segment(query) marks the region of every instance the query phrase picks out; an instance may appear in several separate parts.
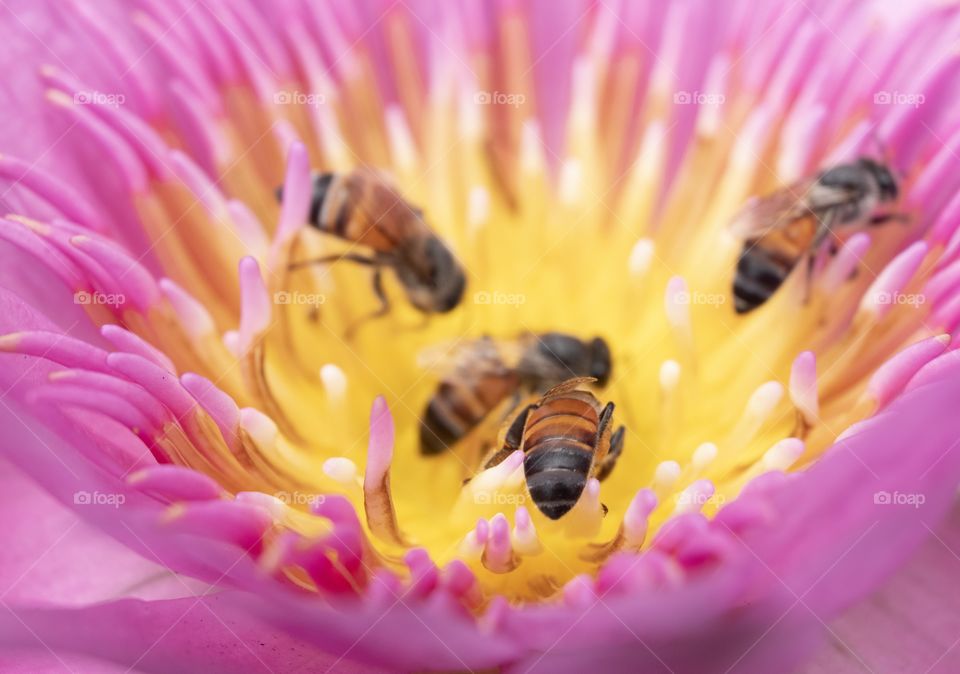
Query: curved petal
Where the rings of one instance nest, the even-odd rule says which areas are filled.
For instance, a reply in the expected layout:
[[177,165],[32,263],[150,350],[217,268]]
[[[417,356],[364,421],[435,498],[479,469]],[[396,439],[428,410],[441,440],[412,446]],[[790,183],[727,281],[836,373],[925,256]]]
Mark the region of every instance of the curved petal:
[[955,608],[960,604],[960,588],[955,581],[960,568],[960,509],[955,505],[948,520],[934,530],[914,558],[879,591],[829,624],[829,647],[822,649],[811,662],[800,669],[800,674],[821,674],[852,671],[948,673],[960,670],[960,619]]
[[117,664],[86,656],[74,655],[63,652],[57,653],[43,649],[18,648],[14,649],[5,649],[4,653],[0,654],[0,670],[13,674],[60,674],[64,671],[77,672],[83,672],[87,674],[122,674],[127,671],[137,674],[137,670],[132,670]]
[[161,674],[184,671],[230,674],[238,672],[336,671],[346,674],[376,674],[385,670],[358,665],[348,660],[326,654],[307,643],[293,639],[235,609],[231,592],[214,595],[155,601],[121,600],[77,608],[18,608],[0,612],[0,642],[7,648],[46,648],[45,652],[89,654],[137,671]]
[[[711,526],[731,535],[735,548],[719,570],[682,592],[652,591],[600,596],[584,610],[541,612],[519,610],[505,622],[504,635],[521,632],[542,652],[523,661],[516,671],[575,671],[601,649],[605,671],[632,671],[636,662],[646,663],[654,671],[697,672],[709,668],[748,672],[768,672],[809,654],[833,617],[881,583],[922,541],[954,501],[954,486],[960,477],[960,445],[955,424],[944,421],[960,393],[960,367],[952,366],[950,374],[897,400],[889,409],[863,426],[861,432],[837,444],[820,462],[767,493],[747,493],[718,515]],[[762,523],[743,529],[737,524],[738,515],[751,506],[763,513]],[[877,494],[890,494],[892,503],[887,503]],[[625,576],[639,571],[628,566]]]
[[[859,425],[807,471],[759,482],[711,521],[695,513],[674,518],[643,554],[610,561],[596,582],[571,583],[555,605],[513,607],[494,601],[477,621],[453,595],[449,569],[424,568],[407,584],[388,574],[372,577],[363,597],[319,599],[299,592],[267,573],[255,554],[276,513],[255,497],[227,500],[217,485],[195,477],[179,483],[170,471],[149,470],[168,457],[144,451],[137,436],[107,446],[104,436],[164,421],[169,410],[178,422],[198,405],[163,357],[128,341],[132,354],[85,350],[86,363],[126,376],[120,387],[97,392],[59,387],[56,400],[82,407],[94,425],[36,403],[50,400],[50,359],[0,355],[0,386],[9,395],[0,412],[5,453],[66,505],[145,557],[219,588],[216,595],[145,602],[128,599],[69,608],[37,605],[49,597],[28,592],[36,582],[84,604],[109,588],[95,581],[114,580],[125,595],[138,572],[153,566],[131,556],[112,578],[102,579],[74,561],[91,585],[72,584],[68,560],[51,557],[73,530],[60,531],[58,519],[44,520],[36,543],[48,546],[8,560],[14,577],[7,589],[19,604],[0,617],[0,639],[13,648],[41,642],[63,651],[93,654],[146,671],[190,670],[221,671],[344,665],[336,659],[313,663],[320,649],[404,669],[511,667],[513,671],[579,671],[601,665],[607,671],[771,671],[795,663],[819,641],[824,623],[875,587],[900,564],[949,505],[960,470],[952,403],[960,393],[959,367],[949,353],[915,379],[875,417]],[[699,90],[719,32],[689,50],[678,49],[691,7],[677,4],[650,25],[663,26],[665,49],[678,52],[676,71],[660,64],[651,76],[656,86]],[[160,296],[151,275],[125,254],[72,234],[68,225],[58,228],[92,277],[108,285],[128,275],[145,310]],[[260,71],[289,72],[290,62],[264,34],[231,65],[245,69],[258,96]],[[157,161],[139,162],[124,142],[124,124],[117,120],[106,142],[127,181],[119,189],[141,190]],[[62,333],[13,296],[0,291],[0,331],[38,329],[56,341]],[[578,13],[557,14],[533,42],[544,57],[562,41],[554,58],[561,74],[569,72],[575,36],[561,30]],[[182,82],[181,97],[213,98],[191,60],[160,39],[156,50]],[[677,112],[668,140],[667,182],[672,178],[693,133],[698,112],[691,106]],[[936,106],[887,114],[883,121],[905,155],[927,150],[906,132]],[[789,68],[753,117],[757,140],[764,138],[776,106],[797,95]],[[41,9],[27,19],[11,10],[14,19],[59,41],[48,50],[60,60],[60,39],[74,52],[78,44]],[[184,156],[212,210],[227,200],[202,173],[210,158]],[[946,198],[937,179],[951,162],[940,161],[920,179],[931,205]],[[235,38],[255,16],[241,8],[216,15]],[[244,302],[235,346],[247,347],[266,321],[251,323]],[[188,138],[204,136],[203,121],[189,102],[180,109]],[[118,232],[135,220],[125,206],[106,201],[103,209]],[[76,543],[97,548],[87,556],[105,566],[118,547],[85,537]],[[232,416],[261,414],[226,404],[219,432],[233,431]],[[105,125],[93,112],[70,110],[76,120],[94,133]],[[346,7],[332,12],[350,35],[361,18]],[[549,144],[560,146],[560,117],[544,119]],[[175,505],[145,492],[177,482]],[[269,307],[266,282],[257,285],[256,319]],[[587,72],[578,73],[571,99],[593,86]],[[789,49],[785,59],[801,73],[806,51]],[[196,62],[217,75],[216,54],[205,52]],[[78,62],[81,77],[96,84],[100,70]],[[911,276],[928,250],[922,243],[911,258]],[[26,517],[13,511],[12,532],[23,534]],[[91,505],[77,495],[90,492],[111,498]],[[929,80],[937,90],[948,79],[938,69]],[[81,161],[91,153],[82,145],[67,155]],[[764,62],[746,76],[764,82]],[[557,97],[544,96],[548,105],[566,101],[566,88]],[[714,2],[707,23],[724,20]],[[126,476],[148,476],[136,490]],[[123,397],[138,385],[151,395]],[[163,32],[152,16],[146,34]],[[870,83],[862,76],[854,83],[865,92]],[[196,153],[214,152],[198,139]],[[115,423],[110,410],[129,423]],[[37,139],[24,143],[35,153]],[[17,13],[28,5],[11,2]],[[504,12],[524,3],[506,3]],[[117,84],[108,74],[99,82]]]
[[18,544],[0,546],[0,596],[5,605],[31,604],[78,605],[119,597],[164,598],[190,594],[197,585],[188,579],[176,579],[166,568],[144,559],[128,548],[82,520],[34,484],[15,467],[4,460],[0,466],[0,520],[6,538]]

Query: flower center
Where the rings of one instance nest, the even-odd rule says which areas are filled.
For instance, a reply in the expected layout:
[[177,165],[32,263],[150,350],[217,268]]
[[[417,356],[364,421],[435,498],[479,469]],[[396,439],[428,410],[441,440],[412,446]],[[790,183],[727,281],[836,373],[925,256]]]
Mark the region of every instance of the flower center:
[[[799,468],[816,460],[844,430],[884,402],[874,373],[893,351],[930,334],[924,302],[890,302],[889,297],[917,297],[928,270],[925,244],[915,244],[879,273],[912,234],[910,226],[854,236],[832,257],[819,260],[810,289],[795,272],[764,306],[745,317],[734,313],[731,290],[740,244],[726,227],[750,196],[766,193],[822,165],[843,140],[854,155],[865,146],[853,116],[830,142],[813,143],[808,129],[787,125],[772,102],[761,106],[747,94],[698,109],[687,138],[675,126],[684,109],[655,77],[639,121],[618,88],[600,90],[597,83],[635,80],[635,61],[608,63],[585,56],[577,64],[564,153],[556,155],[535,118],[534,89],[524,76],[497,92],[462,86],[461,73],[441,71],[429,92],[409,68],[397,70],[398,103],[381,104],[369,60],[352,52],[330,81],[306,41],[293,41],[297,75],[276,80],[255,63],[246,63],[254,83],[173,89],[178,118],[150,118],[150,124],[115,106],[75,106],[76,83],[50,70],[51,99],[96,133],[126,172],[151,253],[167,277],[164,304],[142,314],[125,313],[125,325],[165,352],[180,371],[202,374],[242,405],[239,437],[219,437],[211,420],[201,456],[172,434],[157,442],[171,460],[213,475],[232,493],[260,491],[280,499],[283,525],[304,532],[317,528],[310,513],[318,499],[342,494],[360,513],[376,550],[368,560],[396,568],[407,547],[424,548],[438,565],[460,558],[475,572],[485,593],[530,600],[550,596],[579,574],[595,572],[616,550],[641,550],[674,515],[700,511],[709,516],[762,474]],[[430,458],[418,452],[420,420],[440,378],[445,357],[461,342],[485,335],[501,341],[554,331],[607,340],[614,371],[596,398],[616,403],[615,422],[626,427],[624,454],[603,484],[590,480],[573,511],[553,522],[530,501],[519,454],[481,472],[461,444]],[[387,171],[406,200],[418,207],[467,272],[468,287],[458,308],[428,317],[411,306],[395,273],[383,273],[390,312],[350,330],[380,305],[369,268],[342,260],[290,270],[291,263],[357,252],[356,245],[306,227],[308,172],[345,173],[361,165]],[[505,73],[524,73],[525,44],[504,21]],[[401,22],[390,33],[392,47],[402,54],[410,34]],[[376,406],[370,432],[370,403],[382,394],[390,412]],[[206,77],[183,72],[185,83]],[[158,152],[165,141],[182,149]],[[274,193],[284,183],[283,204]]]

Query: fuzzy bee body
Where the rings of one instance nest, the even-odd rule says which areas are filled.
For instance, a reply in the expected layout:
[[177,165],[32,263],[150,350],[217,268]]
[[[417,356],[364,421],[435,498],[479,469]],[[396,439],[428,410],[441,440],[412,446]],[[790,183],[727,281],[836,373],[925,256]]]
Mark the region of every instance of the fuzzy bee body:
[[739,213],[730,228],[743,242],[733,283],[734,308],[740,314],[750,312],[765,303],[783,284],[801,260],[807,259],[807,281],[808,287],[816,254],[828,240],[835,249],[841,235],[863,226],[879,225],[902,216],[882,210],[883,206],[896,200],[898,193],[897,181],[888,167],[871,159],[862,158],[853,163],[834,166],[812,177],[755,200]]
[[439,455],[456,443],[483,420],[494,408],[519,390],[520,378],[515,370],[489,364],[483,370],[469,374],[469,378],[444,380],[439,385],[428,403],[421,421],[420,434],[421,453],[425,455]]
[[385,178],[371,170],[357,170],[349,173],[318,173],[313,175],[309,219],[309,224],[317,230],[363,247],[368,253],[346,253],[293,263],[291,268],[344,260],[367,266],[374,270],[373,286],[382,306],[372,317],[383,315],[389,310],[389,304],[382,288],[381,271],[386,268],[394,272],[412,305],[424,313],[446,313],[456,307],[462,298],[466,283],[463,269],[450,250],[425,221],[423,211],[410,204]]
[[557,520],[571,510],[580,498],[588,479],[595,477],[602,479],[608,475],[623,449],[624,430],[622,426],[612,434],[613,402],[602,405],[592,393],[579,387],[590,382],[591,378],[575,378],[560,384],[526,407],[516,416],[505,434],[503,446],[487,463],[487,467],[493,466],[518,448],[524,452],[524,471],[528,492],[537,509],[550,519]]
[[572,376],[592,376],[603,386],[611,371],[610,353],[605,341],[599,338],[586,341],[561,333],[526,334],[515,340],[496,340],[486,337],[462,345],[450,359],[453,363],[426,405],[420,428],[421,453],[427,455],[440,454],[466,436],[503,402],[514,396],[518,401],[525,395],[540,394]]
[[[313,175],[309,224],[319,230],[346,240],[360,244],[383,254],[390,254],[406,239],[433,235],[420,219],[421,213],[409,204],[386,183],[365,172],[349,173],[326,173]],[[412,213],[418,217],[406,217],[407,213]],[[395,208],[397,212],[392,218],[391,213]]]

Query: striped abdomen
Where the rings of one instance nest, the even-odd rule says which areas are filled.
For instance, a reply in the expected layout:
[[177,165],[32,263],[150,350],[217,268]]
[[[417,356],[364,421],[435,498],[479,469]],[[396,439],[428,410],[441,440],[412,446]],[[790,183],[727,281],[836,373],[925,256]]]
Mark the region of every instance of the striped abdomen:
[[431,455],[442,453],[459,440],[478,424],[500,403],[519,389],[520,383],[518,374],[513,370],[500,369],[494,372],[483,372],[472,378],[449,379],[442,382],[429,402],[422,418],[420,431],[421,453]]
[[385,253],[393,251],[404,234],[403,230],[410,219],[411,208],[396,191],[378,180],[356,173],[326,173],[314,175],[309,221],[313,226],[322,231]]
[[817,218],[803,217],[777,228],[772,229],[761,237],[745,241],[738,263],[733,288],[735,311],[741,314],[751,311],[766,302],[780,287],[802,258],[812,252],[810,248],[816,236],[819,224]]
[[798,258],[790,258],[776,251],[767,250],[754,242],[747,242],[738,261],[733,290],[736,313],[746,313],[758,307],[768,300],[784,282],[795,266]]
[[531,411],[526,423],[523,442],[525,478],[530,495],[538,509],[551,519],[558,519],[571,510],[579,499],[594,465],[599,417],[594,405],[578,396],[565,396],[546,401],[543,405]]

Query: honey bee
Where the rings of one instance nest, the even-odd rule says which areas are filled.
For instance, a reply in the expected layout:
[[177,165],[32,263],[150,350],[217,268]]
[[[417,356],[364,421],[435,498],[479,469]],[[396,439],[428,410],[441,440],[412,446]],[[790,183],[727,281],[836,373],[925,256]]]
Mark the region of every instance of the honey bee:
[[883,208],[898,198],[898,183],[889,167],[872,159],[860,158],[856,162],[832,167],[797,183],[752,201],[732,220],[731,231],[744,241],[733,284],[734,306],[738,315],[757,309],[772,296],[802,259],[806,258],[806,281],[808,294],[815,261],[825,243],[829,241],[830,253],[836,252],[840,236],[859,228],[905,219],[902,214],[890,212]]
[[594,395],[582,387],[594,380],[588,377],[570,379],[549,390],[538,400],[528,405],[513,419],[505,433],[502,447],[485,463],[484,468],[494,467],[517,449],[524,451],[524,471],[528,492],[537,509],[551,520],[557,520],[571,510],[580,498],[588,479],[595,477],[602,480],[610,474],[623,449],[625,428],[621,426],[612,433],[613,402],[602,405]]
[[487,336],[467,343],[452,354],[449,372],[441,381],[426,406],[420,426],[420,446],[422,455],[438,455],[463,438],[504,403],[504,414],[518,404],[524,395],[539,395],[572,376],[591,376],[601,386],[605,385],[611,373],[611,356],[607,343],[600,337],[585,341],[564,333],[553,332],[541,334],[525,334],[514,340],[495,340]]
[[[392,269],[412,305],[425,314],[449,312],[458,305],[463,295],[466,283],[464,270],[447,246],[426,223],[423,211],[409,203],[384,177],[373,171],[361,169],[346,173],[315,173],[312,178],[312,195],[309,214],[309,224],[318,230],[364,247],[368,253],[347,252],[293,263],[291,269],[343,260],[370,267],[373,271],[373,289],[382,306],[363,320],[384,316],[389,310],[389,303],[382,286],[382,269]],[[282,190],[277,194],[282,200]]]

